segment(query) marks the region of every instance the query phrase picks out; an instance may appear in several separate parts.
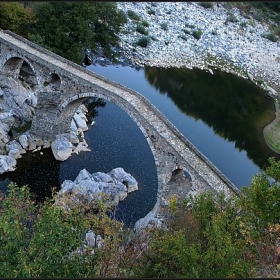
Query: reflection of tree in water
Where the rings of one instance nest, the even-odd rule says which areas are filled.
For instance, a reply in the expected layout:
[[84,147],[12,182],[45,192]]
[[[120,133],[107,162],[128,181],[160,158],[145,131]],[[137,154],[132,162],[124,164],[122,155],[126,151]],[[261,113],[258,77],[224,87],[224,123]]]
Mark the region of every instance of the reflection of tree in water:
[[104,108],[106,106],[106,102],[103,99],[95,97],[94,97],[87,99],[84,103],[88,110],[87,117],[89,122],[92,122],[94,118],[98,116],[98,110],[97,112],[96,108],[100,107]]
[[[37,202],[42,202],[47,197],[52,197],[52,190],[58,190],[62,182],[60,182],[60,166],[61,162],[56,160],[53,155],[50,148],[42,150],[43,154],[41,155],[39,152],[33,153],[30,151],[22,155],[22,158],[17,159],[17,167],[15,171],[7,173],[0,175],[0,181],[3,182],[7,179],[15,183],[19,186],[28,185]],[[106,103],[103,99],[94,97],[86,100],[84,104],[88,109],[88,120],[91,121],[99,114],[96,108],[101,107],[105,107]]]
[[216,134],[229,141],[235,142],[235,147],[241,151],[246,149],[248,157],[252,159],[260,168],[264,168],[270,155],[280,159],[278,155],[269,149],[265,142],[262,131],[264,127],[274,118],[275,112],[274,101],[266,95],[264,91],[252,83],[235,75],[216,70],[214,75],[202,70],[196,69],[178,69],[172,68],[166,69],[147,67],[145,69],[145,76],[150,83],[161,93],[166,93],[173,101],[182,112],[196,119],[200,119],[213,129]]

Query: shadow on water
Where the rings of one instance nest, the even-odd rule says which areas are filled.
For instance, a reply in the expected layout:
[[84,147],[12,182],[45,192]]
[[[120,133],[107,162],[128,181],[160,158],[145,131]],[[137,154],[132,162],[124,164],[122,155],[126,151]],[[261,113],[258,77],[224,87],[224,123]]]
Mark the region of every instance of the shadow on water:
[[273,156],[280,160],[280,156],[271,150],[266,143],[263,134],[263,128],[275,118],[275,107],[273,99],[266,95],[265,91],[261,89],[251,82],[235,75],[217,70],[214,71],[214,75],[199,69],[164,69],[152,67],[145,67],[145,76],[149,83],[154,87],[162,94],[167,94],[181,111],[197,120],[201,120],[214,130],[215,133],[228,141],[234,142],[236,148],[240,151],[245,150],[249,158],[262,169],[266,166],[268,157]]

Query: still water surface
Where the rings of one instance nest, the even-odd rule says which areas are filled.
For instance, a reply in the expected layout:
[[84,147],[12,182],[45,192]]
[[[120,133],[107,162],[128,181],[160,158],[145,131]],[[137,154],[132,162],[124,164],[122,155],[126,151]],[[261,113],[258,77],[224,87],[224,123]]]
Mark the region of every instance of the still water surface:
[[148,99],[219,169],[239,188],[249,185],[253,176],[261,171],[267,163],[267,158],[273,156],[280,160],[280,156],[270,150],[266,144],[262,133],[263,127],[271,121],[275,115],[274,102],[264,91],[249,81],[234,75],[214,69],[214,75],[199,69],[164,69],[152,67],[138,68],[110,65],[105,67],[98,65],[90,65],[88,69],[126,86],[142,94]]
[[[195,69],[190,70],[184,69],[137,68],[112,65],[107,66],[91,65],[88,69],[139,92],[148,99],[211,161],[239,188],[249,185],[253,175],[259,172],[265,165],[269,156],[279,157],[266,146],[262,134],[262,127],[274,118],[274,104],[271,98],[267,97],[264,92],[251,83],[236,76],[218,71],[213,75],[201,70]],[[131,224],[148,213],[156,202],[157,186],[157,180],[156,169],[151,151],[143,134],[131,118],[121,109],[114,104],[100,101],[89,103],[90,121],[94,120],[95,124],[84,134],[91,152],[82,152],[78,155],[74,154],[65,162],[55,161],[50,149],[45,150],[43,154],[29,152],[18,160],[17,169],[13,172],[0,175],[0,189],[5,190],[9,182],[13,181],[20,185],[29,185],[33,192],[37,195],[39,200],[51,195],[51,188],[58,188],[65,179],[74,180],[81,169],[86,168],[90,173],[97,172],[108,172],[114,168],[121,167],[135,177],[139,184],[139,190],[129,194],[127,198],[119,204],[115,217],[124,221],[127,225]]]

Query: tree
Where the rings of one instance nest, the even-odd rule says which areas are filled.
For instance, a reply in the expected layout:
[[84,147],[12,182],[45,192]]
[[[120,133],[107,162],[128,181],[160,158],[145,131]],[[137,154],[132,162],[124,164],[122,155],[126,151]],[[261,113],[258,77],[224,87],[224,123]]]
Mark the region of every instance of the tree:
[[117,34],[124,21],[123,13],[117,11],[116,3],[104,2],[45,2],[35,4],[35,12],[37,21],[34,27],[32,35],[30,39],[48,49],[60,55],[77,63],[81,64],[85,55],[85,50],[89,50],[97,52],[98,47],[103,47],[107,56],[111,55],[111,46],[115,46],[118,42],[118,38]]
[[27,37],[29,32],[30,32],[31,25],[35,22],[35,18],[33,12],[31,8],[27,6],[25,6],[23,2],[4,2],[0,3],[0,28],[10,30],[24,37]]
[[252,261],[245,257],[249,249],[242,235],[239,221],[235,218],[237,213],[233,201],[225,204],[223,196],[218,200],[211,194],[203,194],[195,198],[190,198],[191,208],[185,207],[182,203],[169,222],[167,229],[154,229],[149,232],[151,239],[149,249],[144,253],[139,261],[139,265],[135,269],[136,275],[141,277],[180,278],[216,278],[239,277],[250,277]]

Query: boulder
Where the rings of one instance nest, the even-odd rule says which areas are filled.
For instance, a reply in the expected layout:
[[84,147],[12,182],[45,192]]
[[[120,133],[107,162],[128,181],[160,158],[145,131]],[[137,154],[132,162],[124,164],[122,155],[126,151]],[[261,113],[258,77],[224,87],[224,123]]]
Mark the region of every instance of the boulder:
[[15,159],[12,157],[4,155],[0,155],[0,174],[6,173],[4,172],[14,171],[16,167],[16,163],[17,163]]
[[10,150],[8,154],[8,156],[13,158],[16,159],[21,158],[22,157],[19,150],[16,148],[11,150]]
[[83,132],[84,131],[88,130],[88,128],[86,120],[85,115],[80,113],[79,115],[79,113],[75,113],[73,118],[74,118],[75,121],[78,129],[80,128]]
[[55,140],[51,143],[51,146],[52,152],[55,158],[60,161],[64,161],[70,157],[72,153],[73,146],[71,142],[69,142],[66,136],[67,135],[61,134],[60,135],[56,135],[56,136]]
[[23,148],[23,149],[27,150],[29,145],[28,140],[28,138],[26,134],[22,134],[19,138],[19,142],[20,144]]
[[[117,168],[108,173],[98,172],[90,174],[86,169],[81,170],[76,178],[74,182],[70,180],[66,180],[62,183],[61,188],[55,198],[56,204],[66,209],[71,209],[76,203],[81,204],[81,201],[84,207],[89,208],[87,207],[97,208],[96,199],[100,199],[109,207],[116,206],[118,203],[126,198],[128,193],[134,190],[138,189],[136,180],[130,174],[125,172],[122,168]],[[131,187],[129,192],[127,186],[123,183],[125,183]],[[121,180],[117,179],[120,178]]]
[[22,154],[26,153],[25,149],[15,140],[13,140],[6,145],[8,153],[9,152],[12,150],[18,150],[20,154]]
[[36,148],[36,144],[33,138],[28,133],[27,138],[27,139],[29,150],[35,150]]
[[137,182],[132,175],[126,172],[125,172],[123,168],[119,167],[120,168],[115,168],[107,174],[118,181],[122,182],[128,189],[128,193],[133,191],[138,190],[138,184]]

